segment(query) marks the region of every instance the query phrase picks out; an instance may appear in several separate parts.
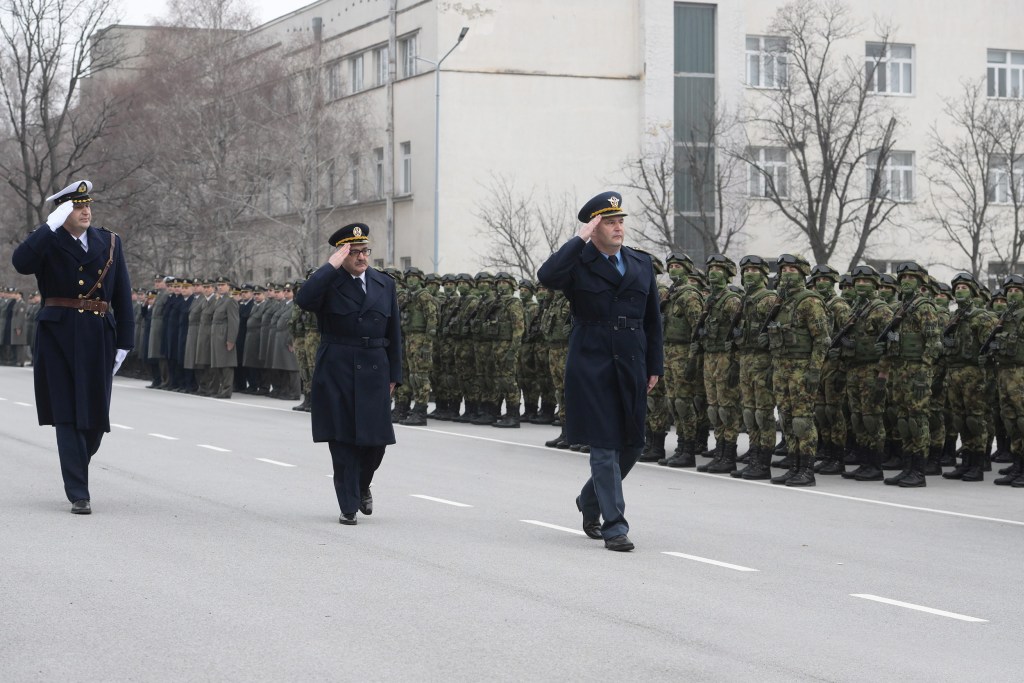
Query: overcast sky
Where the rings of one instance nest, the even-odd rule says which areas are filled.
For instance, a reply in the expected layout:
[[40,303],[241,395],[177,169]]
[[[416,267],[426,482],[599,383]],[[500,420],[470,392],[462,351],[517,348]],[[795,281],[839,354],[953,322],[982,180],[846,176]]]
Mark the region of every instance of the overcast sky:
[[[166,11],[166,0],[147,0],[143,2],[136,0],[120,0],[122,11],[122,23],[134,25],[147,25],[153,23],[152,19],[163,15]],[[260,23],[274,19],[311,3],[315,0],[248,0],[249,4],[255,8]]]

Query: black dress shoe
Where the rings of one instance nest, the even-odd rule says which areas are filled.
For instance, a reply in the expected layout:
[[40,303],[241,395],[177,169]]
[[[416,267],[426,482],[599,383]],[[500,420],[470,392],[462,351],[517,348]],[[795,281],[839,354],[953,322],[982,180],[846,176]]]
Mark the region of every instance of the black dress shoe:
[[74,501],[72,505],[71,512],[74,514],[86,515],[91,514],[91,505],[89,500],[82,500]]
[[610,550],[624,552],[633,550],[635,546],[628,538],[626,535],[622,534],[605,540],[605,547]]
[[345,525],[356,525],[357,521],[355,517],[355,513],[346,514],[342,513],[339,518],[339,523]]
[[[584,515],[582,526],[584,532],[590,539],[602,539],[600,519],[587,519]],[[582,514],[582,508],[579,495],[576,499],[576,504],[578,509]]]
[[373,500],[371,492],[369,488],[367,488],[361,492],[360,508],[359,508],[360,512],[367,516],[372,515],[373,509]]

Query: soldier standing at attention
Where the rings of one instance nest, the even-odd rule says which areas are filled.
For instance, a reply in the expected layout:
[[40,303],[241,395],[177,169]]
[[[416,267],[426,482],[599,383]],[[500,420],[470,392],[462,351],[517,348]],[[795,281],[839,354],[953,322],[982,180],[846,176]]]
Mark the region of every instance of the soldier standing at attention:
[[455,337],[456,355],[457,362],[454,368],[459,387],[460,397],[465,399],[465,411],[460,415],[458,401],[452,419],[457,422],[469,422],[476,410],[476,405],[472,385],[475,372],[472,337],[469,323],[480,303],[480,298],[476,291],[473,277],[467,273],[460,273],[458,279],[459,307],[452,320],[452,332]]
[[748,466],[742,470],[733,471],[730,476],[753,480],[770,479],[770,462],[775,440],[775,427],[772,359],[770,351],[758,343],[758,336],[779,300],[776,292],[766,287],[770,267],[766,260],[756,255],[748,255],[740,259],[740,272],[745,292],[739,326],[732,331],[732,340],[739,356],[739,384],[743,420],[749,439]]
[[734,354],[730,337],[734,319],[742,306],[741,297],[727,287],[736,274],[736,263],[722,254],[713,254],[707,258],[707,276],[711,291],[702,314],[703,324],[697,328],[698,339],[690,345],[691,360],[703,352],[704,383],[707,396],[707,413],[716,437],[715,455],[713,461],[697,467],[698,471],[713,473],[727,473],[736,469],[736,443],[739,431],[741,415],[738,383],[728,382],[729,374],[738,372],[738,360]]
[[558,436],[544,443],[546,447],[565,449],[571,445],[565,435],[566,413],[565,390],[565,371],[571,327],[571,317],[569,301],[561,290],[553,290],[551,303],[543,314],[541,326],[547,347],[547,358],[549,374],[557,407],[557,414],[552,422],[561,428]]
[[816,486],[813,465],[818,439],[814,418],[814,411],[824,359],[830,343],[828,315],[820,297],[806,288],[805,279],[810,273],[810,264],[801,257],[783,253],[778,257],[780,306],[777,313],[767,326],[767,332],[759,336],[758,343],[769,346],[773,361],[773,385],[779,410],[789,424],[785,430],[792,463],[787,472],[771,479],[771,483],[791,486]]
[[322,337],[313,379],[311,421],[314,442],[328,442],[334,467],[334,485],[341,513],[339,523],[347,525],[356,525],[356,512],[372,515],[373,503],[370,487],[374,474],[382,461],[386,445],[396,443],[390,416],[391,393],[402,380],[402,344],[398,306],[394,280],[369,267],[369,227],[360,222],[342,227],[328,241],[336,250],[325,264],[310,276],[296,297],[297,305],[316,313]]
[[147,356],[151,364],[155,364],[153,381],[147,388],[163,388],[169,381],[168,368],[163,348],[163,332],[164,310],[171,293],[168,287],[168,282],[173,279],[169,276],[157,276],[154,280],[154,287],[158,293],[151,309],[151,323]]
[[212,388],[214,398],[229,399],[233,392],[235,368],[238,366],[236,345],[239,323],[239,304],[231,295],[231,284],[227,277],[222,277],[217,280],[217,298],[211,322],[211,371],[215,379]]
[[565,433],[569,443],[589,444],[591,475],[576,501],[583,515],[585,533],[594,538],[599,515],[605,519],[599,530],[607,550],[630,551],[635,547],[628,537],[622,482],[635,463],[643,445],[647,395],[663,374],[662,326],[657,285],[651,259],[624,246],[625,226],[620,194],[606,191],[587,202],[578,214],[582,226],[576,235],[551,256],[538,271],[539,282],[550,288],[562,290],[572,305],[573,324],[565,373],[567,407]]
[[479,425],[492,425],[498,418],[499,407],[493,403],[493,390],[492,365],[494,360],[493,349],[496,338],[497,312],[497,293],[492,274],[484,271],[476,275],[477,286],[481,296],[480,303],[471,321],[471,328],[474,350],[474,367],[472,384],[478,410],[470,423]]
[[248,319],[254,306],[253,293],[253,285],[247,283],[241,286],[239,298],[239,330],[236,342],[238,366],[235,371],[235,378],[234,391],[245,393],[249,385],[247,369],[244,364]]
[[461,301],[457,288],[457,275],[445,274],[441,279],[444,285],[444,293],[439,308],[439,316],[437,342],[435,348],[431,383],[433,388],[436,382],[435,397],[436,408],[428,417],[445,421],[452,420],[459,415],[462,396],[456,370],[458,342],[457,329],[457,317]]
[[433,363],[433,350],[438,328],[438,305],[436,299],[424,286],[423,272],[418,268],[412,266],[405,271],[404,277],[406,292],[405,305],[401,309],[403,337],[405,341],[404,357],[408,371],[406,378],[407,386],[414,404],[405,418],[399,423],[407,426],[426,426],[428,404],[431,392],[430,376]]
[[[829,475],[840,474],[845,471],[844,458],[844,448],[847,442],[847,418],[844,410],[846,370],[841,358],[826,358],[822,371],[821,383],[818,393],[815,414],[819,436],[824,458],[815,467],[815,473]],[[823,300],[830,319],[830,336],[834,339],[839,330],[849,321],[852,309],[845,297],[836,294],[835,287],[841,275],[827,264],[819,264],[812,268],[810,277],[815,291]]]
[[79,180],[46,199],[55,204],[45,223],[34,229],[12,254],[12,264],[20,274],[35,275],[44,304],[38,315],[33,368],[37,413],[40,425],[54,425],[65,492],[75,514],[91,514],[88,467],[99,447],[104,433],[110,431],[109,414],[113,376],[134,344],[134,324],[131,301],[131,287],[120,238],[108,229],[92,227],[91,196],[92,182]]
[[537,337],[539,336],[539,316],[540,304],[535,298],[536,287],[529,279],[520,279],[518,284],[520,298],[524,311],[524,332],[521,341],[517,377],[523,398],[524,409],[522,420],[526,422],[533,422],[539,414],[538,406],[540,391],[540,385],[536,368]]
[[1011,456],[1011,466],[1000,473],[1005,475],[993,481],[997,485],[1024,488],[1024,276],[1013,274],[1005,279],[1003,286],[1007,302],[1007,309],[1002,313],[986,353],[995,361],[1001,416],[1007,434]]
[[[491,426],[502,428],[519,428],[521,404],[519,384],[517,380],[520,350],[525,329],[525,314],[522,301],[515,296],[516,280],[511,274],[500,272],[495,275],[496,295],[496,320],[492,358],[494,363],[492,401],[495,406],[496,419]],[[505,405],[505,413],[499,417],[502,401]]]

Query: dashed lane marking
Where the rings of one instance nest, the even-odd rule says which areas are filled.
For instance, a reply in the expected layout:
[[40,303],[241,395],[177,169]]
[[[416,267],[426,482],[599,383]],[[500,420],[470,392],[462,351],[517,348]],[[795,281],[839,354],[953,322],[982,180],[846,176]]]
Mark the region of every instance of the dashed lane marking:
[[472,505],[457,502],[425,495],[419,494],[409,494],[413,497],[457,507],[472,508]]
[[32,407],[32,405],[33,404],[24,402],[17,401],[13,404],[25,407]]
[[170,441],[179,440],[178,437],[174,437],[162,434],[156,433],[148,433],[149,436],[161,439]]
[[585,535],[585,533],[581,530],[566,527],[535,520],[520,520],[521,522],[534,525],[579,535]]
[[283,467],[296,467],[296,465],[292,464],[264,458],[255,458],[256,460],[267,463]]
[[134,428],[129,426],[115,423],[111,423],[110,426],[116,428],[126,430],[133,430]]
[[963,621],[975,623],[987,623],[988,620],[915,604],[878,596],[869,594],[850,594],[850,596],[896,606]]
[[663,554],[717,566],[743,572],[758,572],[758,569],[751,568],[702,557],[692,555],[678,552],[669,552],[665,551]]
[[228,449],[206,444],[197,444],[198,447],[218,452],[223,452],[227,453],[232,452]]

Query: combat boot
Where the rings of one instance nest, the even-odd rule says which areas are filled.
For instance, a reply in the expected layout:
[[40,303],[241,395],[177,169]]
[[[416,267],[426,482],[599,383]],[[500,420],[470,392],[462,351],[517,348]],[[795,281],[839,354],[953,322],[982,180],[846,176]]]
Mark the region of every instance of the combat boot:
[[942,448],[941,466],[956,466],[956,449],[957,437],[955,433],[951,436],[947,436]]
[[[910,474],[912,466],[912,455],[905,453],[900,448],[900,454],[903,465],[899,474],[884,479],[883,483],[886,485],[896,485]],[[884,470],[885,462],[882,468]]]
[[785,486],[802,487],[811,487],[816,486],[816,483],[813,469],[814,455],[808,455],[802,454],[797,456],[798,466],[796,473],[785,481]]
[[884,461],[880,464],[880,469],[887,471],[894,470],[905,470],[905,464],[902,454],[902,442],[887,439],[884,444]]
[[854,474],[853,479],[857,481],[880,481],[884,479],[884,474],[881,468],[883,454],[880,450],[868,448],[864,450],[866,457],[866,466],[858,473]]
[[[565,438],[564,431],[563,429],[556,438],[548,441],[544,443],[545,446],[551,448],[563,448],[559,444],[563,443]],[[567,442],[565,447],[568,446]]]
[[772,456],[778,456],[783,457],[788,455],[788,446],[785,435],[783,435],[780,441],[776,445],[772,451]]
[[411,400],[401,401],[396,400],[395,406],[391,413],[391,419],[392,423],[398,423],[405,419],[409,416],[409,411],[411,403]]
[[854,464],[858,466],[853,470],[847,470],[840,475],[845,479],[853,479],[855,475],[861,472],[866,468],[867,464],[866,458],[867,458],[866,450],[859,447],[854,448],[854,454],[855,458],[853,463],[846,463],[849,464]]
[[1023,468],[1022,463],[1024,460],[1020,454],[1012,454],[1012,464],[1006,472],[1002,472],[1005,476],[994,480],[994,484],[1002,486],[1012,485],[1013,481],[1022,475]]
[[741,473],[740,477],[746,480],[764,480],[772,478],[769,464],[771,459],[771,453],[769,447],[757,447],[756,452],[751,454],[750,466],[745,471]]
[[498,418],[498,413],[499,411],[493,402],[481,402],[480,411],[477,416],[473,418],[470,422],[475,425],[492,425]]
[[676,468],[697,466],[697,458],[693,453],[697,448],[696,443],[689,439],[683,439],[676,446],[675,452],[663,462],[659,459],[658,464]]
[[787,456],[787,458],[790,462],[789,468],[782,474],[771,478],[770,480],[772,484],[786,484],[791,479],[796,476],[799,470],[799,459],[796,457],[791,457]]
[[721,458],[714,460],[710,463],[706,471],[709,473],[731,473],[736,469],[737,457],[737,445],[734,441],[730,443],[724,443]]
[[509,408],[503,416],[492,424],[493,427],[502,428],[520,428],[521,419],[518,414],[518,405],[515,409]]
[[1000,434],[998,429],[995,437],[996,445],[996,449],[991,458],[992,463],[1010,463],[1015,462],[1011,453],[1007,435],[1004,433]]
[[960,479],[965,482],[975,482],[984,480],[984,470],[983,463],[988,460],[988,454],[984,453],[970,451],[969,468],[964,472]]
[[554,419],[554,405],[552,404],[542,403],[539,413],[530,421],[535,424],[547,425],[552,423]]
[[843,454],[843,450],[840,446],[830,443],[826,445],[826,457],[814,471],[818,474],[825,475],[829,475],[844,474],[845,468]]
[[1023,456],[1018,455],[1019,461],[1021,465],[1021,472],[1019,476],[1010,483],[1010,486],[1014,488],[1024,488],[1024,459],[1019,459]]
[[404,419],[400,420],[398,424],[405,426],[426,426],[427,424],[426,404],[417,403]]
[[653,446],[652,443],[652,433],[649,427],[645,427],[645,439],[644,446],[638,459],[638,462],[648,462],[649,460],[651,450]]
[[[736,469],[729,473],[732,478],[739,478],[743,477],[744,473],[756,468],[759,456],[760,450],[759,446],[751,446],[746,453],[746,466],[741,469]],[[741,459],[737,458],[737,463],[739,463]]]
[[717,442],[717,443],[713,453],[713,458],[710,462],[697,466],[697,470],[701,472],[707,472],[711,466],[719,462],[723,456],[725,448],[725,442],[721,440]]
[[970,470],[971,457],[969,451],[963,450],[961,463],[955,467],[952,471],[943,473],[942,477],[946,479],[955,480],[963,479],[964,474]]
[[429,413],[429,417],[436,420],[446,421],[451,419],[450,409],[450,405],[449,401],[444,401],[438,400],[435,405],[435,409]]
[[650,460],[647,462],[656,462],[666,457],[665,442],[668,433],[663,432],[661,433],[652,433],[652,447]]
[[925,475],[936,476],[942,474],[941,461],[941,447],[931,446],[929,449],[925,464],[924,473]]
[[902,488],[925,487],[927,483],[925,474],[926,462],[925,454],[916,452],[909,455],[911,461],[907,475],[900,479],[897,485]]
[[474,412],[474,402],[467,397],[465,401],[465,410],[460,414],[458,406],[456,409],[452,418],[452,421],[460,423],[468,423]]
[[792,456],[787,453],[778,460],[771,463],[771,467],[776,468],[790,468],[795,464],[796,460],[795,456]]
[[292,407],[292,410],[295,411],[305,412],[309,407],[309,402],[310,398],[307,392],[303,397],[302,403]]

